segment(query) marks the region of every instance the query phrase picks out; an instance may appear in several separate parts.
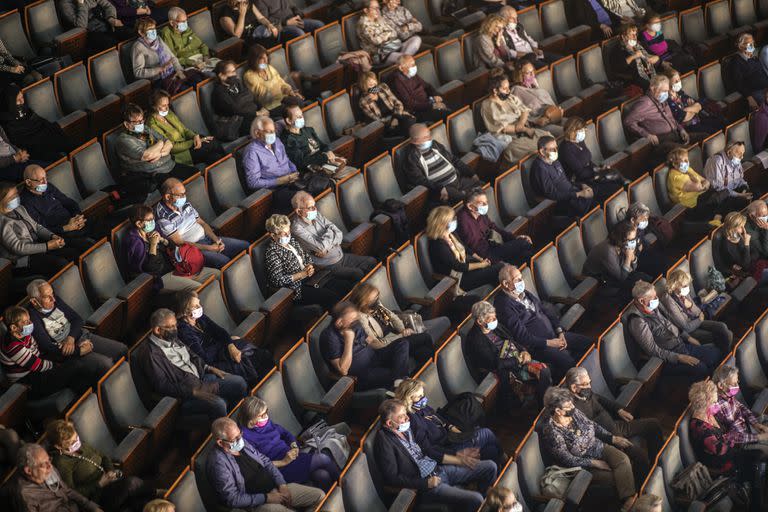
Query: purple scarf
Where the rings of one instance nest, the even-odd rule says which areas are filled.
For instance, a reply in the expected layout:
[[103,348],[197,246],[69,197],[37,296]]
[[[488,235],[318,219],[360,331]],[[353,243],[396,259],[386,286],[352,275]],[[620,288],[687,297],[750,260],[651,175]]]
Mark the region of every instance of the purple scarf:
[[[156,52],[160,62],[160,66],[162,67],[172,59],[172,55],[167,50],[166,46],[160,42],[159,34],[158,37],[151,43],[147,43],[146,39],[142,36],[139,40],[148,48]],[[175,73],[175,68],[172,66],[161,71],[161,78],[163,79],[167,78]]]

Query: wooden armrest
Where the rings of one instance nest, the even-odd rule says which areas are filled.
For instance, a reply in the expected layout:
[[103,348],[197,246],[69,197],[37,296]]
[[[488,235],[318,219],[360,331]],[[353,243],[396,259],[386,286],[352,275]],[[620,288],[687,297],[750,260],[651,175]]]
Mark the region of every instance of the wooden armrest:
[[417,304],[421,306],[428,307],[432,305],[435,301],[431,298],[407,297],[405,298],[407,302]]
[[634,409],[635,401],[640,397],[643,385],[640,381],[633,380],[622,387],[618,397],[617,398],[617,402],[625,409],[632,410]]
[[555,296],[551,296],[547,299],[551,302],[568,305],[573,305],[579,303],[578,299],[570,297]]
[[388,509],[388,512],[409,512],[414,507],[417,495],[416,491],[412,489],[401,489],[397,494],[395,499]]

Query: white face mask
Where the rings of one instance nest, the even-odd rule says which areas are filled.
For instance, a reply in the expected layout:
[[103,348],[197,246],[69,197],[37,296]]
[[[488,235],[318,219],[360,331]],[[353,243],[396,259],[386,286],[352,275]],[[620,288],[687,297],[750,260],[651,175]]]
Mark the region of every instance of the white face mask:
[[559,156],[557,151],[552,151],[548,153],[548,156],[549,160],[553,162],[558,160],[558,156]]
[[415,66],[413,66],[409,68],[407,73],[408,77],[412,77],[416,76],[417,72],[417,67]]
[[457,228],[457,221],[454,219],[449,222],[448,229],[449,233],[453,233]]
[[683,296],[688,296],[690,292],[690,287],[687,286],[680,289],[680,295]]
[[408,421],[404,423],[403,423],[398,426],[398,432],[403,433],[409,430],[410,428],[410,422]]
[[630,48],[634,48],[637,44],[637,40],[629,40],[628,39],[627,44]]
[[507,24],[507,29],[510,31],[515,31],[517,26],[517,23],[515,22],[511,22]]
[[162,117],[166,117],[168,115],[169,111],[170,110],[158,110],[158,114]]
[[655,32],[661,32],[662,28],[661,23],[655,23],[650,25],[650,29]]
[[638,223],[638,229],[643,230],[647,228],[648,224],[648,220],[643,220]]
[[288,245],[290,242],[290,236],[283,236],[279,238],[279,243],[283,245]]
[[479,215],[486,215],[488,212],[489,207],[486,203],[486,205],[478,205],[477,207],[477,211]]
[[578,130],[576,133],[576,139],[575,139],[577,143],[580,143],[584,141],[586,137],[586,130],[581,129],[583,130]]
[[199,307],[193,310],[192,310],[191,314],[192,318],[197,319],[199,319],[203,314],[203,308],[204,307],[200,306]]
[[491,331],[495,330],[498,326],[498,320],[494,320],[490,322],[489,321],[486,325],[486,328]]
[[672,90],[677,93],[678,91],[679,93],[682,89],[682,83],[683,82],[679,81],[672,84]]
[[649,311],[653,311],[657,309],[659,305],[659,299],[657,298],[655,298],[649,301],[648,309]]

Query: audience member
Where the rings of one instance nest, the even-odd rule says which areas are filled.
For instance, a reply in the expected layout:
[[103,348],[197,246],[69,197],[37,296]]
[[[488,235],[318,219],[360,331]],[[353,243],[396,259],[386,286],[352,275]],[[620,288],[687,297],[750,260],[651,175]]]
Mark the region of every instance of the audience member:
[[489,82],[489,97],[483,100],[480,109],[480,114],[485,127],[501,144],[506,145],[503,156],[507,162],[515,163],[530,154],[536,152],[539,139],[545,136],[551,136],[549,132],[531,126],[530,111],[519,98],[511,94],[510,82],[504,74],[492,76]]
[[238,413],[238,422],[241,429],[243,439],[271,461],[274,467],[277,468],[286,482],[309,485],[320,488],[327,492],[338,479],[340,474],[339,467],[331,456],[318,450],[311,452],[299,450],[299,443],[294,435],[271,419],[267,402],[255,396],[248,396],[241,404]]
[[485,502],[485,507],[483,510],[487,512],[523,512],[523,505],[517,498],[512,490],[506,487],[496,485],[488,491]]
[[78,359],[86,371],[93,375],[102,375],[108,371],[118,359],[126,355],[127,347],[123,343],[97,335],[84,328],[84,322],[80,315],[63,300],[55,295],[52,286],[42,279],[35,279],[27,285],[26,290],[31,306],[27,309],[39,349],[44,358],[56,362],[65,362]]
[[153,499],[144,506],[142,512],[176,512],[176,508],[172,502],[162,499]]
[[663,512],[664,499],[654,494],[643,494],[636,499],[634,504],[630,510],[630,512]]
[[726,85],[729,89],[740,93],[746,98],[751,110],[755,110],[763,99],[768,88],[768,73],[759,59],[753,35],[745,32],[739,35],[736,44],[737,54],[730,59],[728,68],[723,75]]
[[563,130],[560,124],[563,117],[563,110],[556,103],[549,92],[538,85],[534,64],[523,59],[511,73],[512,83],[511,95],[518,98],[530,111],[529,120],[533,125],[547,130],[557,136],[562,135]]
[[522,25],[518,23],[518,18],[517,11],[511,5],[506,5],[499,10],[499,15],[505,23],[502,33],[503,39],[510,59],[515,59],[519,62],[530,62],[537,68],[542,67],[559,59],[560,56],[548,52],[544,52],[539,46],[538,42],[527,33]]
[[[757,110],[752,113],[750,120],[750,131],[753,150],[757,153],[764,152],[768,147],[768,88],[763,100]],[[0,155],[3,153],[2,146],[2,141],[0,141]],[[3,157],[0,157],[0,167],[3,167]],[[0,130],[0,139],[5,138]]]
[[487,258],[493,263],[503,262],[515,264],[521,264],[527,262],[533,254],[532,240],[526,235],[516,235],[497,225],[490,219],[488,198],[485,190],[481,188],[474,188],[467,193],[464,200],[464,206],[456,213],[458,238],[463,242],[468,250],[482,258]]
[[[712,134],[721,131],[724,127],[721,112],[712,112],[707,108],[703,107],[701,103],[687,94],[682,89],[682,81],[679,72],[673,69],[668,69],[665,74],[669,79],[670,83],[669,97],[667,103],[671,110],[677,122],[684,127],[690,132],[702,132],[708,134]],[[707,106],[711,105],[710,101]]]
[[497,276],[501,289],[494,300],[494,304],[500,324],[504,327],[511,337],[525,349],[533,359],[547,364],[550,368],[553,382],[559,382],[567,370],[574,366],[588,348],[592,345],[592,341],[587,337],[571,331],[564,331],[560,325],[559,313],[554,305],[543,302],[532,292],[527,290],[522,274],[518,268],[510,265],[505,265]]
[[758,200],[750,203],[747,208],[747,220],[745,228],[747,233],[750,237],[749,247],[752,264],[751,270],[754,278],[761,285],[768,283],[768,206],[764,200]]
[[273,210],[280,212],[287,212],[290,208],[290,200],[299,189],[297,182],[301,179],[295,164],[289,159],[282,141],[277,138],[275,124],[273,120],[265,116],[255,118],[251,126],[251,135],[252,139],[244,151],[242,160],[245,183],[249,193],[261,189],[271,189],[273,196]]
[[7,382],[24,384],[29,387],[29,397],[33,399],[45,398],[66,388],[70,388],[79,395],[91,386],[101,377],[101,373],[97,374],[86,369],[83,359],[70,359],[59,363],[43,358],[37,342],[33,336],[34,326],[26,309],[16,306],[11,306],[4,311],[3,316],[6,332],[0,344],[0,362]]
[[[265,272],[271,293],[282,287],[288,288],[294,292],[293,297],[294,302],[303,305],[319,304],[324,309],[328,309],[338,302],[351,287],[346,280],[328,278],[319,274],[315,279],[310,279],[319,271],[315,270],[313,257],[302,248],[298,241],[291,236],[291,222],[287,216],[276,214],[266,220],[266,230],[271,239],[267,246],[265,258]],[[313,286],[321,282],[321,279],[325,281],[322,286]],[[343,281],[341,287],[336,281]]]
[[227,0],[219,19],[219,24],[224,33],[229,36],[238,38],[244,41],[247,46],[264,43],[271,45],[279,38],[280,30],[274,25],[262,14],[251,0]]
[[136,361],[136,370],[154,395],[175,397],[180,401],[179,413],[185,423],[191,424],[198,421],[208,422],[225,415],[245,396],[248,388],[245,380],[240,376],[229,374],[213,366],[207,364],[195,353],[190,351],[178,338],[177,320],[172,310],[161,308],[152,313],[150,320],[151,331],[147,341],[139,347],[139,352],[131,359]]
[[416,122],[416,118],[406,110],[403,104],[392,92],[387,84],[377,80],[375,73],[368,71],[360,74],[356,91],[359,108],[365,122],[379,121],[383,123],[385,128],[385,135],[393,137],[407,137],[411,126]]
[[103,512],[99,505],[86,498],[63,482],[59,473],[54,467],[48,454],[41,445],[34,443],[27,443],[20,448],[18,454],[18,477],[13,484],[12,491],[13,502],[17,506],[17,510],[35,510],[41,512],[75,511],[84,512]]
[[266,455],[257,450],[253,445],[244,441],[242,432],[235,421],[227,417],[220,417],[214,421],[211,427],[212,437],[216,445],[211,451],[206,462],[206,475],[215,493],[218,507],[269,511],[315,510],[324,498],[324,494],[321,490],[295,483],[288,483]]
[[541,433],[541,448],[554,464],[567,468],[579,467],[592,473],[592,484],[597,486],[611,488],[622,503],[622,511],[626,511],[632,503],[638,485],[636,479],[642,481],[642,476],[634,470],[628,456],[620,450],[631,446],[631,442],[624,437],[613,435],[601,425],[591,420],[575,407],[572,393],[565,389],[553,387],[548,390],[544,398],[546,418]]
[[717,386],[718,399],[716,403],[718,407],[714,417],[723,428],[729,432],[729,438],[734,444],[747,447],[751,450],[755,450],[767,455],[768,449],[763,443],[768,437],[768,426],[764,425],[761,420],[739,397],[741,390],[739,386],[739,371],[735,366],[722,365],[713,372],[712,381]]
[[[660,246],[668,244],[672,241],[666,238],[662,231],[650,228],[651,215],[650,208],[640,201],[635,201],[626,208],[620,208],[617,213],[621,220],[629,223],[636,231],[636,254],[638,258],[637,271],[652,277],[649,282],[666,271],[671,264],[669,253]],[[654,238],[660,243],[654,244]]]
[[219,269],[229,262],[234,257],[248,248],[248,242],[241,240],[217,235],[211,226],[201,218],[194,206],[187,201],[185,185],[176,178],[168,178],[160,187],[161,199],[155,207],[154,211],[157,222],[157,227],[161,235],[177,247],[187,244],[197,247],[203,254],[206,266]]
[[686,51],[673,39],[669,39],[665,37],[662,31],[661,16],[650,11],[645,14],[643,21],[643,29],[639,34],[639,41],[649,54],[659,57],[662,63],[665,63],[672,68],[683,74],[696,69],[697,66],[695,58],[690,53]]
[[215,65],[214,72],[216,77],[212,93],[211,100],[213,111],[212,119],[214,126],[214,134],[217,139],[224,141],[234,141],[240,137],[249,135],[254,119],[258,116],[268,116],[269,112],[258,104],[252,94],[237,75],[236,64],[230,60],[222,60]]
[[638,5],[635,0],[599,0],[604,7],[615,16],[626,22],[630,22],[635,21],[645,15],[646,10]]
[[181,7],[171,7],[168,12],[169,24],[161,29],[159,36],[179,61],[184,68],[194,68],[200,71],[209,71],[213,65],[211,59],[212,55],[211,51],[198,35],[189,28],[187,13]]
[[123,22],[117,17],[117,12],[114,5],[108,0],[60,0],[57,4],[59,14],[66,29],[79,28],[87,30],[86,47],[87,54],[93,54],[114,46],[119,42],[132,36],[131,29],[125,26]]
[[191,72],[187,75],[178,59],[164,41],[158,37],[156,23],[152,18],[144,17],[138,21],[136,28],[139,36],[132,46],[131,59],[133,74],[137,79],[146,79],[152,82],[154,88],[159,88],[174,94],[193,86],[197,81]]
[[682,269],[676,269],[667,276],[665,288],[666,293],[661,296],[660,300],[666,309],[669,320],[682,332],[688,334],[688,342],[694,344],[714,344],[723,355],[731,352],[734,336],[726,323],[707,319],[697,303],[698,296],[691,295],[691,285],[692,279],[689,273]]
[[499,325],[495,308],[489,302],[481,301],[472,305],[472,316],[474,323],[463,343],[463,350],[470,370],[476,378],[483,379],[487,373],[494,373],[500,381],[502,396],[502,411],[513,412],[521,405],[527,405],[535,399],[537,407],[542,407],[544,393],[552,384],[552,377],[550,369],[547,365],[533,359],[530,353],[523,346],[516,342],[505,327]]
[[423,27],[421,22],[414,16],[409,9],[401,5],[401,0],[383,0],[380,12],[381,17],[387,20],[395,29],[400,40],[405,41],[415,36],[419,38],[427,45],[432,46],[436,46],[444,41],[444,38],[422,34]]
[[483,21],[474,42],[472,52],[473,66],[476,67],[496,68],[508,70],[514,69],[514,58],[511,54],[504,36],[505,26],[505,20],[499,15],[492,14],[486,17]]
[[[496,464],[490,460],[479,461],[475,458],[465,456],[459,457],[441,453],[426,440],[419,442],[410,426],[409,418],[405,405],[399,400],[390,399],[383,402],[379,407],[379,415],[380,429],[377,433],[374,443],[374,459],[385,485],[418,490],[417,503],[444,503],[457,512],[475,512],[483,502],[483,495],[496,478],[497,470]],[[469,491],[457,486],[476,482],[477,491]]]
[[689,154],[685,148],[676,148],[671,151],[666,159],[669,169],[667,177],[667,188],[670,201],[674,203],[678,203],[688,208],[687,216],[693,220],[707,220],[711,219],[716,222],[721,220],[722,216],[740,205],[734,201],[726,194],[719,193],[712,189],[709,181],[690,168]]
[[158,7],[155,0],[109,0],[116,8],[118,18],[121,20],[124,26],[133,28],[138,25],[141,18],[149,16],[158,24],[164,24],[168,19],[168,7]]
[[643,90],[648,88],[651,80],[656,74],[655,66],[660,60],[659,55],[650,55],[644,47],[638,45],[638,28],[633,24],[624,23],[619,30],[619,44],[611,46],[608,58],[608,70],[613,80],[618,80],[627,85],[633,85]]
[[347,161],[343,157],[337,156],[319,136],[313,127],[305,125],[305,118],[300,106],[295,104],[283,108],[283,117],[285,126],[280,134],[280,138],[284,146],[289,160],[294,163],[297,169],[302,175],[316,173],[321,175],[328,174],[335,176],[340,174],[346,167]]
[[482,186],[482,183],[472,169],[440,142],[433,140],[431,131],[425,124],[417,123],[412,126],[409,133],[411,142],[402,149],[402,158],[400,170],[409,189],[419,186],[425,186],[429,192],[429,201],[431,205],[452,205],[465,198],[466,191],[478,186]]
[[595,203],[594,191],[588,184],[571,181],[566,175],[563,165],[559,160],[558,148],[556,139],[549,135],[544,135],[537,140],[538,154],[533,163],[530,172],[530,180],[534,191],[546,199],[550,199],[556,202],[555,209],[559,214],[569,217],[581,217],[591,210]]
[[48,424],[46,430],[47,442],[51,447],[51,462],[58,472],[63,483],[86,498],[104,507],[105,511],[114,512],[129,510],[139,510],[156,494],[155,490],[150,484],[135,476],[124,476],[122,471],[116,468],[114,463],[110,458],[88,443],[83,443],[72,421],[58,419]]
[[12,144],[8,136],[0,125],[0,180],[17,183],[23,180],[23,172],[26,167],[34,164],[42,166],[48,165],[43,161],[30,160],[29,152]]
[[42,79],[42,75],[38,72],[33,70],[20,59],[14,57],[6,47],[1,38],[0,41],[0,87],[4,88],[7,84],[14,83],[24,87]]
[[599,0],[572,0],[572,6],[571,12],[573,17],[573,23],[580,23],[592,27],[593,31],[593,37],[598,40],[601,35],[605,40],[613,37],[614,33],[619,29],[622,22],[622,18],[615,15],[601,4]]
[[638,281],[632,290],[633,302],[626,316],[628,329],[631,336],[631,340],[645,357],[657,357],[664,362],[662,373],[666,375],[677,375],[687,377],[694,382],[708,377],[720,361],[721,353],[715,345],[701,345],[689,342],[690,335],[676,327],[670,318],[666,307],[660,303],[654,286],[646,281]]
[[150,102],[152,114],[147,124],[148,128],[154,131],[162,137],[172,143],[171,156],[176,163],[188,166],[204,164],[210,165],[224,157],[225,153],[220,143],[211,136],[202,136],[187,127],[170,108],[171,94],[159,88],[153,92],[150,98]]
[[269,55],[266,49],[260,45],[255,45],[249,49],[246,70],[243,76],[243,82],[253,95],[256,102],[271,112],[270,117],[277,118],[282,114],[285,101],[289,98],[303,99],[300,93],[294,90],[274,67],[269,64]]
[[[401,55],[397,61],[398,69],[392,73],[391,84],[394,93],[404,106],[405,110],[413,114],[419,122],[427,123],[439,121],[451,113],[450,109],[444,102],[437,89],[418,75],[418,69],[412,55]],[[388,0],[392,2],[399,2],[399,0]]]
[[335,305],[330,312],[332,322],[322,331],[320,339],[320,353],[334,375],[355,377],[355,389],[362,391],[381,388],[390,389],[396,380],[406,378],[409,372],[408,366],[409,342],[406,338],[400,338],[381,348],[375,348],[375,339],[368,336],[359,321],[359,312],[351,302],[342,301]]
[[357,22],[356,32],[361,48],[370,54],[374,65],[394,64],[402,54],[412,55],[416,54],[421,46],[421,38],[415,35],[403,41],[398,37],[398,30],[387,18],[382,15],[379,2],[375,0],[368,0],[367,4]]
[[741,141],[732,141],[727,143],[725,149],[709,157],[705,163],[704,176],[710,183],[713,190],[717,192],[727,193],[731,201],[731,208],[739,210],[744,208],[752,199],[753,193],[745,179],[742,163],[745,153],[745,144]]
[[13,274],[17,277],[36,275],[50,276],[78,257],[79,251],[66,246],[65,240],[38,223],[30,216],[25,207],[20,205],[20,198],[14,183],[0,182],[0,257],[10,260],[13,264]]
[[286,41],[299,37],[307,33],[313,32],[325,24],[321,21],[304,17],[304,16],[294,0],[254,0],[254,5],[258,10],[269,22],[271,26],[279,29],[279,34],[274,36]]
[[751,236],[746,229],[747,217],[739,212],[735,211],[727,214],[723,222],[721,243],[716,246],[713,256],[717,269],[727,276],[733,276],[740,279],[751,274],[753,260],[758,260],[751,255]]
[[176,312],[178,328],[178,338],[189,350],[197,355],[205,364],[213,366],[227,373],[240,376],[247,382],[249,387],[255,386],[275,365],[270,352],[266,349],[255,346],[253,342],[232,335],[205,314],[196,291],[184,289],[176,294]]

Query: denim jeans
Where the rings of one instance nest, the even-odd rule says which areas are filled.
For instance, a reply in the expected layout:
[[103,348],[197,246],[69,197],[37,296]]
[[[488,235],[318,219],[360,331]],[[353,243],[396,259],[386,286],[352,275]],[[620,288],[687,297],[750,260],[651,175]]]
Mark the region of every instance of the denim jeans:
[[[222,252],[206,251],[202,251],[204,258],[204,262],[205,266],[219,269],[225,265],[235,256],[241,252],[248,249],[249,243],[245,241],[233,238],[221,237],[221,241],[224,243],[225,247]],[[213,240],[205,236],[196,243],[208,245],[213,244]]]
[[[299,37],[307,33],[313,32],[324,25],[323,22],[316,20],[307,18],[303,18],[304,25],[303,29],[297,26],[283,26],[279,34],[279,40],[286,41]],[[255,38],[262,39],[272,38],[272,34],[265,26],[261,25],[254,30],[253,35]]]
[[489,428],[478,428],[474,433],[471,439],[460,443],[455,443],[451,445],[451,449],[458,451],[468,448],[480,448],[480,460],[491,460],[499,464],[502,453],[502,450],[494,433]]
[[[434,472],[441,480],[441,484],[421,494],[424,503],[444,503],[450,505],[453,512],[475,512],[483,502],[483,495],[488,487],[494,482],[497,474],[497,467],[494,462],[486,460],[479,462],[474,469],[462,466],[448,465],[438,465]],[[476,481],[480,492],[466,490],[457,486],[470,483]]]

